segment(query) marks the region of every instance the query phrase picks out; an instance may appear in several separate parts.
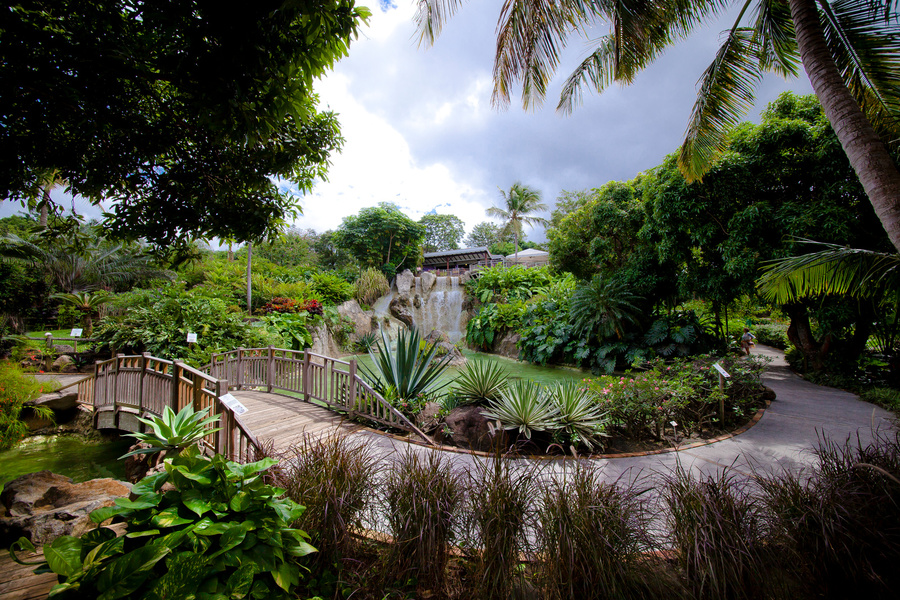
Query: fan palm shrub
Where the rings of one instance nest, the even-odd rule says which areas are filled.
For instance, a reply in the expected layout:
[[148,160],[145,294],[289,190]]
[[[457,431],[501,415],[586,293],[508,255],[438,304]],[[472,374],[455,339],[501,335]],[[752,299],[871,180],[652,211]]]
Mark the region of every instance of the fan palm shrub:
[[629,291],[623,281],[598,274],[593,277],[590,282],[577,288],[570,298],[570,315],[575,328],[585,335],[594,336],[599,340],[610,338],[623,339],[625,326],[636,321],[638,310],[635,304],[640,298]]
[[530,440],[534,431],[547,431],[559,428],[559,411],[543,388],[539,385],[531,381],[518,380],[512,383],[502,392],[498,400],[491,401],[487,410],[482,413],[487,417],[499,421],[502,429],[507,430],[517,429],[519,434]]
[[499,399],[502,393],[506,389],[509,375],[498,363],[482,360],[473,360],[468,362],[455,381],[453,391],[462,404],[481,404]]
[[390,394],[401,400],[409,400],[421,395],[430,395],[446,385],[438,381],[452,358],[449,354],[441,358],[437,358],[437,347],[432,346],[423,352],[420,349],[421,336],[415,328],[407,331],[401,331],[396,341],[396,349],[392,349],[390,341],[386,333],[382,329],[381,334],[382,341],[377,344],[378,354],[370,348],[369,353],[374,365],[373,370],[361,364],[361,369],[370,380],[375,390],[386,397]]
[[57,293],[50,297],[59,300],[65,304],[74,307],[82,316],[82,324],[84,328],[85,337],[90,337],[93,331],[93,317],[99,313],[101,308],[105,305],[112,299],[112,295],[102,289],[94,292]]

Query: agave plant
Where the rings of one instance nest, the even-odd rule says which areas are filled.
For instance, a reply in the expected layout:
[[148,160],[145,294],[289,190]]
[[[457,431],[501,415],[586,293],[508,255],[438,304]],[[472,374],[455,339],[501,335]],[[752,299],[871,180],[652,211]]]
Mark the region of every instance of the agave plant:
[[141,454],[152,454],[164,450],[169,454],[178,454],[185,448],[197,442],[207,435],[217,432],[222,428],[207,429],[207,426],[220,420],[218,415],[207,417],[209,408],[196,412],[188,405],[176,414],[170,407],[166,406],[161,417],[154,416],[150,419],[138,418],[138,420],[150,427],[152,432],[142,433],[138,432],[125,434],[136,439],[140,442],[150,444],[150,448],[135,449],[119,458],[125,458],[132,455]]
[[359,366],[372,382],[374,389],[383,395],[392,387],[398,399],[411,400],[420,394],[429,395],[443,387],[438,381],[441,375],[448,365],[451,358],[449,354],[436,361],[437,346],[432,346],[424,352],[420,351],[421,336],[415,328],[407,332],[401,331],[396,341],[396,350],[392,349],[390,340],[382,329],[377,356],[370,347],[369,352],[375,368],[371,370],[364,365]]
[[460,372],[454,383],[454,390],[456,395],[462,403],[483,403],[499,399],[508,382],[508,374],[498,363],[480,360],[468,361],[464,370]]
[[598,437],[606,435],[604,431],[608,420],[604,414],[586,391],[578,383],[571,381],[563,383],[559,383],[549,391],[550,398],[559,412],[558,422],[561,428],[567,432],[571,440],[580,442],[592,450],[598,442]]
[[482,412],[484,416],[499,421],[502,428],[507,430],[518,429],[519,434],[531,439],[532,431],[544,431],[559,428],[559,411],[543,388],[534,382],[519,380],[507,386],[498,400],[490,402],[488,409]]

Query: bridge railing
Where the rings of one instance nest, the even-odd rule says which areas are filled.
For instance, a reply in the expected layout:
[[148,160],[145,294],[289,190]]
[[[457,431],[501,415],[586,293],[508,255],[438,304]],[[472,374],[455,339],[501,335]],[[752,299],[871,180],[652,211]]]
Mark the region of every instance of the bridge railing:
[[235,389],[262,387],[269,392],[276,390],[291,392],[302,395],[303,400],[315,399],[334,409],[420,436],[429,444],[434,444],[429,437],[378,393],[357,373],[357,362],[353,358],[348,362],[302,350],[291,350],[270,347],[249,349],[239,348],[228,352],[212,355],[207,371],[213,377],[228,381],[230,386]]
[[95,426],[121,429],[131,431],[145,431],[148,427],[137,419],[151,415],[161,416],[166,406],[177,412],[189,405],[196,411],[208,408],[210,415],[220,415],[219,425],[210,424],[208,428],[221,427],[221,431],[207,435],[202,442],[211,450],[238,461],[248,460],[260,447],[259,443],[234,412],[219,399],[228,389],[227,381],[218,379],[178,361],[160,359],[146,354],[129,356],[121,355],[95,364],[93,377],[79,384],[79,401],[83,392],[91,393],[95,414]]

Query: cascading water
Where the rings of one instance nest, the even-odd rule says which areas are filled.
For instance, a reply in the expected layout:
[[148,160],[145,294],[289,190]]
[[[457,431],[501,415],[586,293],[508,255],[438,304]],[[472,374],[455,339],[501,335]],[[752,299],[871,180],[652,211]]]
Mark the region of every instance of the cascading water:
[[425,337],[433,331],[439,331],[443,333],[449,342],[454,344],[465,337],[465,327],[463,305],[465,297],[465,292],[459,284],[459,277],[437,277],[433,289],[422,293],[420,278],[417,276],[415,290],[421,302],[413,302],[410,308],[414,325]]

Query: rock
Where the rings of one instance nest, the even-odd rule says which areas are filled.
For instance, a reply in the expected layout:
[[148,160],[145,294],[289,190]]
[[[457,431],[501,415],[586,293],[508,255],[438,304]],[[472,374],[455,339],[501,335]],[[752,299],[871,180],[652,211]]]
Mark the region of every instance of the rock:
[[422,410],[418,414],[416,417],[416,425],[425,432],[428,433],[432,432],[438,428],[439,424],[439,420],[438,415],[442,406],[436,402],[427,402]]
[[416,308],[421,308],[423,304],[423,301],[421,297],[417,294],[416,294],[413,299],[412,305]]
[[78,370],[74,360],[72,357],[64,354],[58,357],[53,363],[50,369],[55,372],[64,372],[68,373],[77,372]]
[[764,400],[772,401],[776,399],[776,393],[771,387],[763,386],[764,390],[762,396]]
[[434,286],[436,282],[437,278],[432,272],[424,271],[420,277],[420,283],[423,294],[429,292]]
[[354,330],[357,337],[370,333],[377,330],[377,324],[373,329],[373,317],[371,312],[363,311],[356,300],[349,300],[339,306],[337,310],[340,315],[347,318],[353,322]]
[[455,445],[464,448],[489,452],[493,449],[495,438],[489,426],[489,419],[482,415],[482,407],[474,406],[464,406],[453,409],[443,420],[450,431],[450,438]]
[[[127,457],[124,461],[124,468],[127,480],[132,483],[136,483],[148,475],[160,470],[163,466],[163,462],[166,456],[166,451],[165,450],[150,454],[138,454]],[[129,447],[128,452],[140,449],[150,448],[151,444],[139,442]]]
[[46,393],[28,404],[39,406],[46,406],[50,408],[55,412],[65,411],[75,409],[78,405],[78,395],[77,391],[66,390],[62,392],[52,392]]
[[409,309],[410,303],[408,296],[401,295],[393,299],[390,304],[389,309],[390,314],[410,328],[413,326],[413,320],[412,315]]
[[7,544],[24,535],[37,545],[45,544],[62,535],[78,536],[95,526],[89,518],[89,513],[101,507],[114,505],[114,498],[129,496],[131,484],[110,479],[97,479],[81,483],[73,483],[71,479],[48,471],[24,475],[8,483],[0,497],[0,543]]
[[466,271],[460,274],[458,284],[461,286],[465,285],[468,281],[472,279],[472,272],[470,271]]
[[342,357],[345,353],[340,344],[333,337],[325,324],[322,323],[316,326],[311,326],[308,328],[312,339],[312,345],[309,350],[316,354],[331,357]]
[[415,280],[415,275],[408,269],[407,269],[396,275],[396,284],[397,290],[400,295],[408,295],[413,288],[414,290]]
[[519,354],[519,350],[516,345],[520,338],[520,335],[514,331],[508,331],[497,338],[496,338],[492,347],[492,352],[499,355],[514,359],[518,359]]
[[75,350],[74,346],[66,344],[61,344],[57,345],[53,345],[53,351],[58,355],[70,355],[75,354],[76,350]]
[[438,346],[443,349],[443,352],[438,353],[442,355],[450,354],[451,358],[448,364],[451,366],[461,366],[467,364],[467,358],[462,353],[460,349],[456,346],[446,341],[438,342]]

